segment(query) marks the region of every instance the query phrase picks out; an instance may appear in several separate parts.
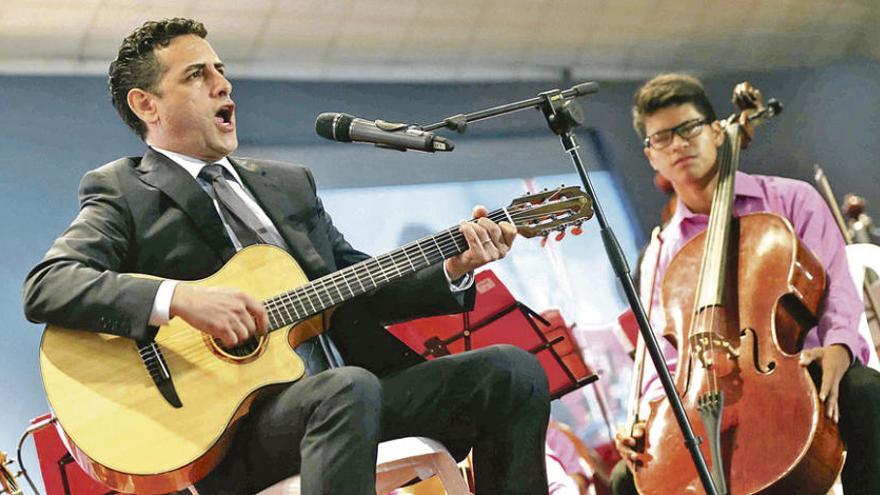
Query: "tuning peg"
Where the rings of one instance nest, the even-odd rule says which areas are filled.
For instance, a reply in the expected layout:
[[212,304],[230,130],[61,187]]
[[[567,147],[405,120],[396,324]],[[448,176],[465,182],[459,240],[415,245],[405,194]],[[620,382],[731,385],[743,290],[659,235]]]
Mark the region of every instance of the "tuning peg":
[[570,231],[572,235],[577,236],[581,235],[583,232],[583,230],[580,224],[576,224]]
[[548,238],[547,236],[543,236],[540,242],[541,248],[546,247],[547,241],[548,243]]
[[562,240],[565,237],[566,233],[564,229],[563,228],[555,237],[555,239],[557,242]]

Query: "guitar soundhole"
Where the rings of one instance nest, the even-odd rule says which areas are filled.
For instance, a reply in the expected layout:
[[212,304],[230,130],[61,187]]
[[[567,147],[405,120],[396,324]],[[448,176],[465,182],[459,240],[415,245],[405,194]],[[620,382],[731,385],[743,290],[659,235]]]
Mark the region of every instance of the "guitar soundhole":
[[220,339],[213,339],[214,346],[219,352],[227,357],[238,360],[252,357],[259,351],[262,338],[259,339],[252,337],[245,342],[231,348],[226,347]]

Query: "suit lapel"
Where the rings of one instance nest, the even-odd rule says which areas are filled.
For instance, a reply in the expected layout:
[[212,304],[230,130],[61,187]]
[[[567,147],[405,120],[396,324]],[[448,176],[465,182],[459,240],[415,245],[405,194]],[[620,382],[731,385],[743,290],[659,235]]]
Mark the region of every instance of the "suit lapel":
[[231,162],[246,186],[269,217],[289,246],[291,253],[313,279],[330,272],[325,261],[320,255],[309,237],[306,224],[300,221],[306,212],[291,199],[290,192],[281,186],[284,178],[273,175],[272,170],[251,159],[229,157]]
[[148,148],[138,167],[142,181],[160,190],[169,197],[190,217],[197,229],[206,241],[222,260],[228,260],[235,252],[232,244],[226,234],[221,220],[210,197],[204,191],[187,171],[162,154]]

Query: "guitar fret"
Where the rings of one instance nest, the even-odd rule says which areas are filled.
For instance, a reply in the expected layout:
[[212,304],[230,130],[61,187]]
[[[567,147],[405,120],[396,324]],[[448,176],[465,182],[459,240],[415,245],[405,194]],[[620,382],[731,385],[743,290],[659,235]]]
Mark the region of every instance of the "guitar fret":
[[[290,312],[287,304],[282,303],[281,306],[281,307],[287,315],[288,321],[294,321]],[[289,294],[287,297],[289,298]]]
[[286,309],[286,305],[284,301],[286,294],[282,294],[271,299],[269,303],[272,308],[271,315],[275,315],[274,316],[275,321],[271,322],[273,328],[277,328],[283,325],[285,321],[283,311],[287,310]]
[[364,266],[366,270],[366,272],[370,279],[373,285],[372,289],[374,289],[378,286],[371,272],[371,270],[368,263],[365,263]]
[[[338,284],[334,277],[330,277],[326,282],[335,290],[339,297],[339,302],[345,301],[345,297],[342,292],[341,288]],[[331,293],[331,302],[333,299]]]
[[456,245],[457,253],[461,253],[468,249],[468,245],[466,240],[463,235],[456,231],[455,233]]
[[434,243],[439,253],[441,253],[441,257],[443,254],[443,250],[437,241],[437,236],[432,236],[431,239]]
[[[322,306],[326,305],[325,301],[325,297],[329,299],[330,304],[327,306],[332,306],[334,302],[333,295],[327,285],[327,281],[322,278],[315,281],[315,284],[320,283],[322,292],[320,293],[319,297]],[[315,290],[317,294],[317,285],[315,285]]]
[[392,266],[397,272],[398,276],[402,276],[402,274],[399,267],[394,258],[394,256],[396,252],[392,252],[387,255],[387,257],[390,262]]
[[347,278],[343,273],[343,276],[341,277],[349,291],[351,297],[353,297],[356,295],[355,294],[350,285],[348,282]]
[[394,251],[390,253],[389,252],[388,257],[389,261],[394,270],[397,274],[396,277],[401,277],[406,272],[401,272],[401,261],[398,259],[400,254],[398,251]]
[[356,270],[352,270],[352,274],[353,274],[355,279],[358,283],[360,286],[363,293],[367,293],[367,290],[364,286],[363,282],[360,276],[358,275]]
[[274,329],[275,328],[279,328],[280,326],[276,317],[276,311],[272,311],[268,313],[269,317],[270,327]]
[[313,313],[317,313],[318,311],[311,299],[311,297],[307,294],[305,290],[302,290],[302,297],[306,298],[309,304],[312,308]]
[[271,299],[264,301],[264,305],[267,311],[268,316],[271,318],[272,314],[276,311],[277,311],[277,306],[275,298],[271,298]]
[[[355,264],[341,271],[340,273],[346,284],[350,289],[352,296],[358,295],[367,292],[365,288],[358,272],[361,264]],[[360,287],[360,291],[359,293],[356,285],[352,289],[352,283],[357,283]]]
[[376,259],[376,263],[380,271],[385,278],[385,281],[389,281],[390,279],[381,264],[380,258],[378,256]]
[[417,247],[424,258],[426,263],[430,266],[430,262],[427,257],[422,247],[420,242],[418,243],[416,243],[416,248]]
[[284,304],[292,309],[295,314],[295,320],[302,320],[305,316],[306,313],[304,304],[302,307],[302,313],[296,304],[301,301],[296,298],[292,292],[287,292],[286,296],[290,304]]
[[415,273],[416,270],[415,266],[413,263],[408,254],[407,254],[405,249],[404,248],[403,253],[407,261],[409,262],[410,266]]
[[[447,229],[447,233],[452,241],[455,248],[458,248],[458,243],[454,235],[453,234],[451,229]],[[445,251],[443,253],[445,257],[447,254]]]
[[295,296],[294,291],[289,291],[283,296],[286,301],[284,304],[284,306],[289,309],[287,310],[292,309],[295,314],[295,319],[298,320],[302,318],[300,311],[297,306],[298,299]]
[[[317,287],[313,284],[309,284],[309,287],[311,287],[317,298],[318,303],[318,307],[322,307],[324,302],[322,297],[320,293],[317,291]],[[308,297],[311,299],[311,296]]]

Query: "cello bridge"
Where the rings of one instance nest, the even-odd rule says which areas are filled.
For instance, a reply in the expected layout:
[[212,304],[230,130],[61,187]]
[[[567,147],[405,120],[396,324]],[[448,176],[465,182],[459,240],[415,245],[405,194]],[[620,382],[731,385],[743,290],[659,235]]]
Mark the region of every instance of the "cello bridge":
[[705,369],[711,369],[715,364],[714,352],[723,351],[729,359],[734,360],[740,357],[740,350],[732,346],[727,340],[712,332],[702,332],[691,335],[690,339],[690,347],[692,355],[696,356]]

